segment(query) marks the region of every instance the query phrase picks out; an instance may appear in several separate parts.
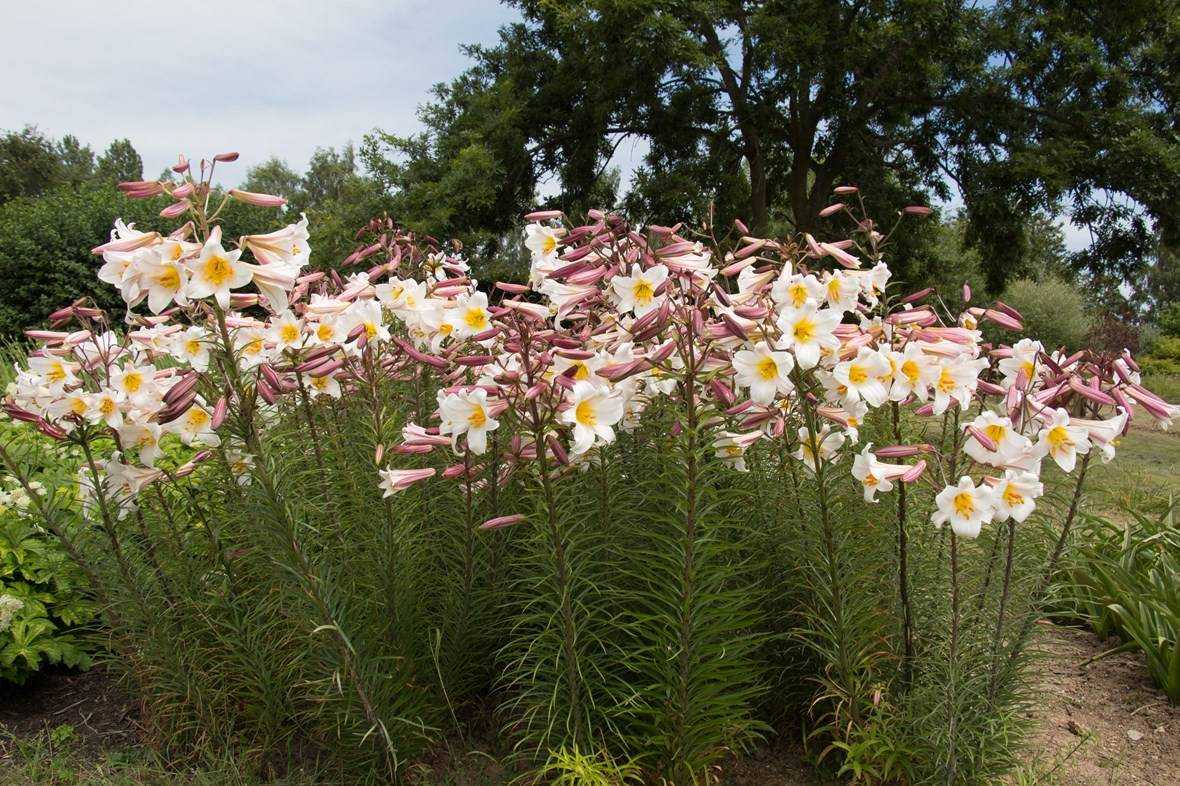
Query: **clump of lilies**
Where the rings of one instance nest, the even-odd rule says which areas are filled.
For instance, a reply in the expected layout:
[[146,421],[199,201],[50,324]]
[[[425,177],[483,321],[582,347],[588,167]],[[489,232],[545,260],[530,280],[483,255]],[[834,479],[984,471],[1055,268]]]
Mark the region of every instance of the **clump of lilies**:
[[[215,167],[237,156],[223,153],[195,169],[182,157],[172,179],[122,184],[129,197],[172,197],[161,215],[180,224],[171,233],[145,232],[117,221],[109,240],[95,247],[101,280],[118,289],[128,309],[118,320],[81,300],[50,314],[51,328],[26,331],[38,344],[5,392],[4,411],[54,440],[82,445],[86,461],[77,484],[87,508],[111,533],[149,487],[193,472],[204,461],[220,462],[243,483],[273,484],[259,458],[273,411],[314,407],[319,399],[363,394],[384,379],[415,380],[437,397],[418,401],[398,443],[379,446],[373,482],[388,497],[441,474],[477,494],[490,480],[505,484],[524,468],[546,479],[578,471],[661,401],[675,400],[710,431],[710,449],[736,472],[746,471],[746,455],[764,444],[820,483],[840,472],[871,504],[917,483],[930,486],[929,525],[949,528],[949,558],[954,572],[960,540],[976,538],[985,527],[1024,522],[1043,496],[1042,469],[1048,462],[1076,476],[1078,491],[1093,456],[1109,462],[1134,419],[1151,420],[1166,429],[1179,410],[1144,387],[1131,353],[1067,352],[1019,335],[1023,317],[1004,302],[980,303],[965,286],[961,302],[949,307],[930,289],[898,296],[885,259],[889,233],[862,212],[855,187],[837,188],[839,202],[824,215],[848,218],[848,236],[821,242],[809,234],[779,239],[752,236],[738,220],[722,238],[713,227],[634,225],[621,216],[592,210],[583,224],[549,209],[525,215],[529,269],[521,282],[477,282],[458,251],[375,219],[363,244],[334,271],[311,270],[306,218],[267,234],[226,239],[217,218],[227,200],[280,208],[280,197],[231,190],[222,196],[211,185]],[[875,409],[901,420],[932,421],[941,443],[871,444],[861,432]],[[508,506],[482,525],[487,530],[543,524]],[[157,467],[168,440],[189,457],[175,472]],[[414,456],[451,451],[458,457],[444,469],[423,468]],[[1014,334],[1009,344],[984,343],[983,323]],[[1051,559],[1059,558],[1073,517],[1072,510]],[[897,219],[919,220],[927,210],[907,207]],[[898,514],[902,547],[907,517],[903,493]]]

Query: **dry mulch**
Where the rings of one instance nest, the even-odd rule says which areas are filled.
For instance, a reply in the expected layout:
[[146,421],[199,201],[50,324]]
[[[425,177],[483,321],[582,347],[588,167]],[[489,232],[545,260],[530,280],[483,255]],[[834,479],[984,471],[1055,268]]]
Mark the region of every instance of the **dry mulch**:
[[70,748],[86,755],[98,756],[103,750],[125,749],[138,743],[139,736],[134,705],[118,688],[114,680],[101,665],[84,672],[50,668],[34,674],[23,687],[0,682],[0,764],[14,754],[14,739],[27,740],[62,726],[71,726],[73,731],[69,738]]
[[1046,772],[1073,749],[1078,749],[1051,774],[1057,783],[1084,786],[1142,784],[1160,786],[1180,784],[1180,708],[1170,704],[1165,696],[1152,684],[1141,654],[1133,652],[1113,655],[1084,666],[1085,661],[1118,645],[1118,640],[1104,641],[1088,631],[1045,624],[1041,644],[1047,656],[1041,683],[1044,705],[1037,715],[1041,726],[1029,749],[1040,752],[1041,770]]

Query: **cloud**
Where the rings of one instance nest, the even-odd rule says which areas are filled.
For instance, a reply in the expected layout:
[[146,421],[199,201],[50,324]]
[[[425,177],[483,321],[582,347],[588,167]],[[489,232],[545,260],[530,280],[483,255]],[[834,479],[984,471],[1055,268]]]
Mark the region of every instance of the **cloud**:
[[498,27],[517,18],[515,12],[489,0],[341,0],[321,3],[268,0],[211,0],[195,5],[134,1],[61,0],[7,6],[0,34],[0,68],[5,75],[5,88],[0,94],[0,128],[13,129],[32,123],[53,137],[71,132],[100,152],[114,138],[129,137],[145,160],[145,173],[150,177],[172,163],[181,151],[195,158],[230,149],[240,150],[242,158],[226,175],[227,182],[242,177],[250,166],[274,154],[301,168],[317,146],[336,146],[358,140],[375,126],[403,134],[419,128],[415,112],[434,84],[457,75],[468,62],[459,45],[494,41]]

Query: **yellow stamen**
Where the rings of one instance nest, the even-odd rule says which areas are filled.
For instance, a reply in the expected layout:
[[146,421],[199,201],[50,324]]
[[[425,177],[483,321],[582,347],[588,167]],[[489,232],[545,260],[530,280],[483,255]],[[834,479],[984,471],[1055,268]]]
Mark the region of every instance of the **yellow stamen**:
[[955,495],[953,499],[953,507],[955,512],[959,517],[967,519],[971,518],[975,511],[975,503],[974,496],[971,492],[963,491]]
[[583,400],[576,406],[575,413],[575,418],[578,423],[584,426],[593,427],[597,424],[597,415],[593,405],[589,400]]

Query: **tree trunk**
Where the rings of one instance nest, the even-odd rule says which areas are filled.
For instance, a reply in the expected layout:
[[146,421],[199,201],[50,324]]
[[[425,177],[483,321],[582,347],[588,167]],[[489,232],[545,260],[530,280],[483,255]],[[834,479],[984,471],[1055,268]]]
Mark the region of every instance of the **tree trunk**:
[[750,207],[749,224],[751,232],[755,235],[760,235],[766,232],[768,221],[767,188],[767,179],[761,147],[755,134],[752,142],[747,143],[745,153],[749,167],[750,185]]

